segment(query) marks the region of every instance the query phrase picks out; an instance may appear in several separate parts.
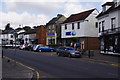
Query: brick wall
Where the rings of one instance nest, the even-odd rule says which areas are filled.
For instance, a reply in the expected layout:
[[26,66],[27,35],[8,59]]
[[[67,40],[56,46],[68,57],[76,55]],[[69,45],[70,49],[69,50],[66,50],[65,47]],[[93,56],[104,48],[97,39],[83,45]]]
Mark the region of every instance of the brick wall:
[[46,36],[47,28],[46,30],[44,26],[40,26],[42,27],[36,32],[36,37],[38,40],[38,44],[42,44],[46,45]]
[[100,48],[100,42],[98,38],[90,37],[87,38],[87,37],[83,38],[80,38],[80,47],[81,45],[81,41],[84,40],[84,49],[91,50],[99,50]]

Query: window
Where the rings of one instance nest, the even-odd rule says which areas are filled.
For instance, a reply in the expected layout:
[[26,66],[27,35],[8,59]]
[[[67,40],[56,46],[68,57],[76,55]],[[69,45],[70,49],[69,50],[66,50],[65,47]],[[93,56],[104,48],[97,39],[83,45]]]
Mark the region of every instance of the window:
[[11,35],[11,38],[13,38],[13,35]]
[[74,23],[72,23],[72,30],[74,30]]
[[96,22],[95,25],[96,28],[98,28],[98,22]]
[[102,21],[102,32],[104,32],[105,22],[106,21]]
[[48,26],[49,31],[50,30],[50,26]]
[[114,29],[116,25],[115,24],[115,18],[111,18],[111,29]]
[[80,22],[78,22],[78,29],[80,29]]
[[65,30],[67,30],[67,24],[65,24]]
[[101,30],[101,22],[99,22],[99,34]]
[[52,25],[52,29],[56,28],[55,27],[55,25]]

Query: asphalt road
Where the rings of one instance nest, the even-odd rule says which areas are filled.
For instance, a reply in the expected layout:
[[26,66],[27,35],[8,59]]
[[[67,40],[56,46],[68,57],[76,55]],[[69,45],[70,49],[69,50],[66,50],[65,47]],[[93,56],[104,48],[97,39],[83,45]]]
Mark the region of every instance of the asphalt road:
[[84,60],[76,59],[64,57],[59,57],[54,55],[54,56],[49,53],[50,52],[45,53],[33,52],[30,51],[16,50],[16,54],[15,55],[15,51],[11,49],[5,49],[4,52],[4,56],[6,56],[16,60],[26,65],[34,68],[39,72],[40,76],[40,78],[116,78],[120,77],[118,75],[119,73],[118,72],[120,69],[117,67],[112,66],[108,65],[105,65],[97,63],[92,63],[88,61]]

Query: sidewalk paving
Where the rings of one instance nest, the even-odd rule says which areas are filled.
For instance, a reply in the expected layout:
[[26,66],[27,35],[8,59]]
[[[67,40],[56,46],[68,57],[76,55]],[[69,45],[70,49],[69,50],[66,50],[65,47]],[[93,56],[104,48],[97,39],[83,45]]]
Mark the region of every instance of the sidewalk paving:
[[88,55],[89,54],[83,54],[82,57],[83,58],[87,59],[93,59],[97,61],[97,60],[100,61],[107,62],[105,63],[109,62],[117,64],[119,64],[120,60],[120,56],[113,55],[107,54],[100,54],[99,51],[94,51],[94,56],[92,56],[89,58]]
[[31,70],[16,63],[10,60],[9,62],[8,59],[4,58],[2,60],[2,80],[22,80],[20,79],[25,80],[31,80],[33,78],[34,72]]

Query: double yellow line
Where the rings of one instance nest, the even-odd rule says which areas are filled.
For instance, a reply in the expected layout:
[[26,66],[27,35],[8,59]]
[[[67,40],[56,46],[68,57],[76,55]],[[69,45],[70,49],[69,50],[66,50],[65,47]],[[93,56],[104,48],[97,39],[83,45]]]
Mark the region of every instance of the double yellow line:
[[5,56],[2,56],[5,58],[17,63],[18,64],[31,70],[36,72],[37,76],[37,80],[39,80],[39,72],[33,68],[25,65],[17,61]]

